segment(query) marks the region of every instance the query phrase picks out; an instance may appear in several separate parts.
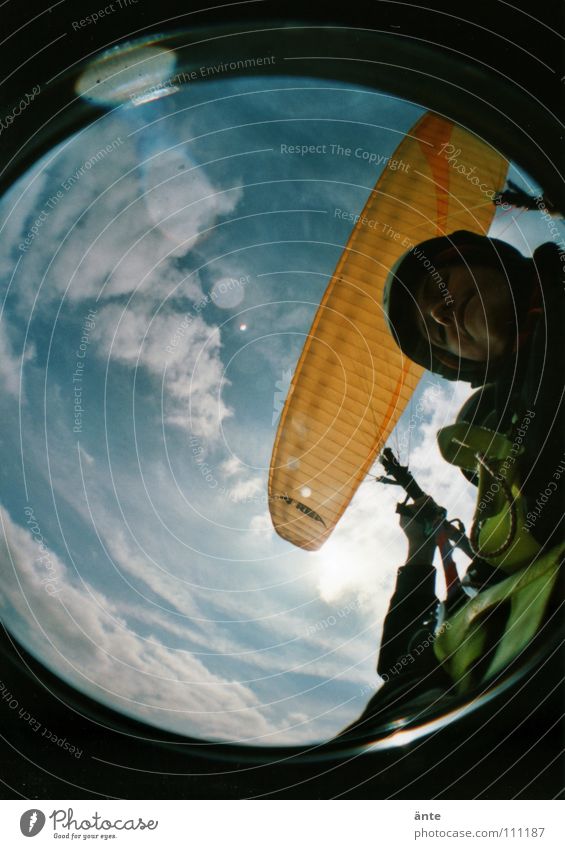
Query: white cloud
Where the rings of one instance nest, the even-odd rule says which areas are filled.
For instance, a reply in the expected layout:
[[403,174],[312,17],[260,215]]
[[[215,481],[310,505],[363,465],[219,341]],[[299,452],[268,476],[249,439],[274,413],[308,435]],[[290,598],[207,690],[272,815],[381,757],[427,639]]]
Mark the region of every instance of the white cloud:
[[80,454],[83,462],[90,466],[92,466],[95,462],[94,457],[85,450],[83,446],[79,446]]
[[48,194],[46,186],[49,181],[49,175],[39,164],[31,168],[26,179],[8,190],[2,198],[2,213],[0,231],[0,278],[9,279],[14,270],[15,263],[12,252],[17,250],[27,232],[26,221],[30,227],[41,212],[44,197]]
[[254,515],[251,519],[249,525],[250,530],[257,535],[264,535],[262,534],[270,535],[275,533],[270,513],[266,511],[266,512]]
[[221,422],[232,413],[221,397],[221,387],[226,384],[220,352],[221,348],[220,334],[216,326],[207,324],[201,315],[164,311],[154,314],[146,303],[133,302],[125,309],[115,304],[104,306],[100,311],[93,337],[100,343],[99,354],[128,365],[144,367],[154,377],[163,382],[166,390],[165,407],[161,412],[167,422],[181,427],[209,440],[219,439]]
[[[200,612],[191,595],[190,587],[168,572],[166,564],[157,562],[143,550],[141,544],[131,538],[124,526],[107,517],[98,516],[96,521],[97,531],[106,549],[119,573],[124,575],[132,590],[132,598],[135,592],[134,587],[139,586],[146,588],[158,598],[166,606],[187,619]],[[152,605],[143,605],[144,598],[137,598],[139,608]]]
[[230,477],[240,474],[245,469],[244,465],[239,458],[233,455],[218,465],[223,475]]
[[33,346],[28,346],[23,357],[14,354],[8,331],[8,326],[5,317],[0,323],[0,380],[4,391],[13,396],[18,397],[20,390],[20,372],[22,365],[22,358],[24,364],[34,358],[35,354],[35,350]]
[[232,212],[242,197],[242,189],[237,186],[225,191],[218,191],[207,177],[205,170],[192,161],[184,145],[160,151],[141,163],[142,181],[146,207],[151,221],[168,240],[179,255],[186,253],[196,242],[201,232],[206,239],[207,231],[222,217]]
[[[51,153],[36,166],[26,179],[15,186],[4,201],[8,207],[0,268],[11,270],[10,252],[29,239],[22,254],[20,294],[28,306],[41,280],[44,299],[56,298],[66,291],[70,300],[93,299],[102,291],[105,298],[137,291],[154,301],[173,293],[195,297],[198,293],[198,284],[186,275],[179,262],[212,227],[235,209],[241,197],[241,188],[215,186],[208,177],[188,156],[185,147],[164,151],[140,163],[139,137],[129,135],[132,128],[123,117],[114,117],[103,122],[98,122]],[[40,216],[41,221],[34,234],[28,235]],[[86,169],[85,164],[97,158],[96,162]],[[110,152],[100,155],[109,146]]]
[[[4,508],[0,507],[0,518],[6,538],[1,541],[0,565],[3,590],[0,601],[5,623],[30,650],[90,695],[156,724],[184,733],[218,739],[238,740],[247,738],[259,742],[275,742],[279,726],[268,719],[254,692],[247,686],[211,673],[204,664],[189,651],[167,647],[156,636],[144,640],[129,627],[120,604],[85,582],[77,583],[60,559],[46,547],[42,553],[28,531],[13,521]],[[41,556],[47,559],[48,567],[37,560]],[[45,576],[49,578],[50,593],[46,591]]]
[[448,518],[460,517],[468,527],[474,511],[476,496],[476,489],[464,477],[459,469],[443,460],[437,444],[437,431],[453,423],[462,405],[472,392],[468,384],[437,382],[437,389],[430,387],[424,396],[423,403],[427,414],[419,429],[417,443],[412,450],[410,461],[415,478],[421,477],[424,489],[430,493],[437,503],[448,508]]
[[230,500],[235,502],[246,501],[253,501],[255,496],[261,496],[265,494],[267,486],[266,479],[262,476],[257,475],[241,479],[231,484],[228,491]]

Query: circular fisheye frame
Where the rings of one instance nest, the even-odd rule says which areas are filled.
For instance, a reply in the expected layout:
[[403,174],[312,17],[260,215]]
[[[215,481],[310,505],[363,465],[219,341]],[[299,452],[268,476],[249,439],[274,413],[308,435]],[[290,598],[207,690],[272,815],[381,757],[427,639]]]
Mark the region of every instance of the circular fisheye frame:
[[[5,289],[1,322],[2,466],[9,485],[2,494],[2,618],[10,637],[70,698],[79,713],[136,723],[158,737],[190,740],[210,754],[223,745],[225,757],[260,763],[290,749],[306,760],[395,750],[476,716],[527,709],[529,696],[517,696],[541,670],[550,680],[558,633],[563,460],[562,379],[559,328],[565,232],[547,162],[532,169],[540,143],[519,133],[506,145],[512,114],[489,106],[479,122],[473,117],[479,99],[463,87],[464,70],[453,65],[429,46],[397,47],[378,33],[328,29],[325,57],[312,52],[320,33],[313,27],[254,27],[138,36],[89,57],[49,83],[49,106],[40,85],[3,127],[10,159],[2,175],[0,260]],[[28,725],[79,760],[80,747],[18,702]],[[22,814],[21,833],[35,836],[46,821],[40,810]],[[339,41],[350,57],[356,38],[358,62],[327,60]],[[406,80],[393,69],[392,54],[414,58]],[[436,87],[418,69],[437,68]],[[382,65],[365,61],[378,48]]]

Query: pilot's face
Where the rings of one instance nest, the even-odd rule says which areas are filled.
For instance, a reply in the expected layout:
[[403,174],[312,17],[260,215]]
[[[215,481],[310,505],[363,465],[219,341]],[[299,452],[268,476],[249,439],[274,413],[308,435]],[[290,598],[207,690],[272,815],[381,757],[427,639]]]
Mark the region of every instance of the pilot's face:
[[441,266],[437,271],[445,285],[440,286],[438,276],[427,275],[416,289],[415,296],[417,307],[416,314],[419,331],[427,342],[460,358],[480,362],[496,360],[508,351],[516,337],[516,320],[511,290],[503,272],[484,265],[470,265],[457,264]]

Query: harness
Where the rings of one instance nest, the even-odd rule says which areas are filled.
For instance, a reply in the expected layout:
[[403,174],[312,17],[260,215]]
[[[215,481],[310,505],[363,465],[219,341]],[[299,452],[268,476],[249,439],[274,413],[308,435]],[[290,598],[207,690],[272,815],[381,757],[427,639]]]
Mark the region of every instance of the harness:
[[475,554],[509,575],[506,579],[482,591],[448,619],[449,627],[441,629],[434,644],[435,655],[457,684],[459,692],[466,692],[497,673],[527,648],[544,623],[558,579],[565,552],[565,544],[560,543],[545,551],[532,535],[527,525],[525,500],[520,489],[520,459],[524,450],[520,443],[485,427],[460,422],[438,431],[438,443],[444,459],[478,478],[477,506],[470,538]]

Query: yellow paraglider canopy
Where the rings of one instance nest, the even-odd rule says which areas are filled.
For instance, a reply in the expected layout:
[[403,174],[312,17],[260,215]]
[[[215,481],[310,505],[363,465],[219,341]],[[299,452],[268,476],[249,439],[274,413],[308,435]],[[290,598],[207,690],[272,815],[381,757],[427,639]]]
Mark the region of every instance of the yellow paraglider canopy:
[[415,243],[463,229],[486,235],[494,214],[493,196],[503,190],[509,163],[474,135],[435,114],[426,113],[406,135],[385,168],[356,223],[315,316],[295,372],[276,435],[269,474],[269,506],[274,527],[281,537],[307,550],[317,550],[328,538],[384,445],[414,391],[423,369],[406,358],[396,345],[388,329],[381,305],[385,279],[394,262]]

